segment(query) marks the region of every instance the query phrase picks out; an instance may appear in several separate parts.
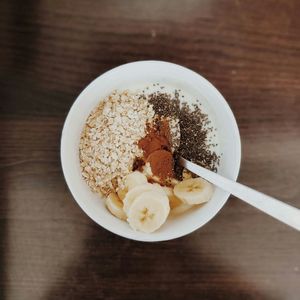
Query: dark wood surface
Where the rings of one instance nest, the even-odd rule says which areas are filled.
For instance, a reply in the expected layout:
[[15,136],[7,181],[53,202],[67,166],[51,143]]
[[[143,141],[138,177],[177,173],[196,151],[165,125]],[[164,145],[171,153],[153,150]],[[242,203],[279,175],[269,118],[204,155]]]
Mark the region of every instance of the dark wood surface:
[[93,223],[76,204],[66,186],[62,173],[59,154],[60,135],[65,117],[76,96],[90,81],[105,71],[118,65],[135,60],[154,59],[166,60],[187,66],[200,73],[214,84],[224,95],[235,113],[242,137],[243,157],[239,180],[244,183],[300,208],[300,0],[270,0],[134,1],[59,1],[13,1],[0,1],[0,141],[0,299],[277,299],[300,299],[300,238],[298,233],[232,197],[217,217],[201,229],[185,237],[173,241],[151,244],[135,242],[116,236]]

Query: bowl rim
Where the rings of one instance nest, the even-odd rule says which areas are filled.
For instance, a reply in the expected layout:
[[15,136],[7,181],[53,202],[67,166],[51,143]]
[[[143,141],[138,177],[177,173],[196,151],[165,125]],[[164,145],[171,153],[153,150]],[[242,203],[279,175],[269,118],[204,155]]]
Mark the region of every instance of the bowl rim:
[[82,97],[86,90],[91,88],[103,77],[134,64],[158,64],[167,66],[168,65],[187,71],[198,77],[211,89],[217,94],[227,112],[228,115],[231,119],[232,128],[234,132],[235,148],[236,155],[235,160],[235,166],[231,171],[233,175],[231,179],[233,180],[237,180],[239,174],[241,161],[241,141],[238,126],[234,115],[228,103],[224,97],[215,86],[200,74],[186,67],[174,63],[158,60],[142,60],[138,61],[135,61],[123,64],[109,70],[103,73],[98,76],[86,86],[82,90],[76,98],[69,110],[64,123],[60,141],[60,155],[63,174],[69,190],[76,202],[88,217],[92,219],[97,224],[107,230],[119,236],[132,240],[144,242],[153,242],[166,241],[182,237],[191,233],[202,227],[214,218],[227,202],[230,196],[229,192],[222,204],[212,217],[209,218],[204,224],[194,227],[192,230],[178,234],[173,234],[166,238],[160,238],[154,239],[149,237],[149,239],[145,238],[138,238],[121,232],[102,223],[100,224],[98,220],[89,215],[81,204],[77,199],[74,192],[69,174],[64,162],[65,153],[64,148],[65,133],[71,121],[71,116],[78,101]]

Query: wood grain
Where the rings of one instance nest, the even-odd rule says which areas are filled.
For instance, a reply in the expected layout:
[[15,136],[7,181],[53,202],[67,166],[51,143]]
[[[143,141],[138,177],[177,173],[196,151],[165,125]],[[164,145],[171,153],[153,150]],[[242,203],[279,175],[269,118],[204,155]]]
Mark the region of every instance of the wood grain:
[[189,236],[168,242],[149,244],[130,241],[111,234],[95,224],[85,215],[73,200],[64,182],[59,159],[60,134],[66,114],[78,93],[93,79],[108,69],[127,62],[146,59],[160,59],[184,65],[200,73],[214,84],[227,99],[236,116],[242,138],[243,154],[240,181],[300,208],[300,20],[299,16],[300,2],[296,0],[260,0],[146,1],[131,0],[119,1],[66,1],[12,1],[0,1],[0,124],[1,128],[0,171],[0,299],[234,299],[300,299],[300,241],[299,234],[232,197],[214,220]]

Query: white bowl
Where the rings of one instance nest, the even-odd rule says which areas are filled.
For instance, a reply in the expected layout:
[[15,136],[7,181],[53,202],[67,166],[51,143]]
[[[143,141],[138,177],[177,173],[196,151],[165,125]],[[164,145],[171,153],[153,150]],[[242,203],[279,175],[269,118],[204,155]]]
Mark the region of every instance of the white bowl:
[[116,234],[130,239],[142,241],[160,241],[174,239],[188,234],[201,227],[214,217],[228,199],[229,193],[216,188],[212,199],[203,206],[185,213],[181,216],[168,218],[167,222],[156,232],[149,234],[134,231],[127,223],[116,218],[109,213],[105,207],[104,200],[96,194],[91,192],[81,175],[79,159],[79,145],[80,135],[86,120],[92,109],[115,88],[120,90],[140,86],[145,86],[150,83],[159,83],[175,87],[184,91],[193,97],[200,99],[202,106],[207,113],[217,131],[219,142],[219,151],[222,153],[218,173],[232,180],[236,180],[239,172],[241,155],[241,148],[239,132],[233,113],[225,100],[215,87],[200,75],[184,67],[171,63],[159,61],[140,61],[119,66],[99,76],[83,90],[74,103],[69,112],[64,125],[61,140],[61,157],[63,172],[68,186],[74,198],[86,214],[97,223],[106,229]]

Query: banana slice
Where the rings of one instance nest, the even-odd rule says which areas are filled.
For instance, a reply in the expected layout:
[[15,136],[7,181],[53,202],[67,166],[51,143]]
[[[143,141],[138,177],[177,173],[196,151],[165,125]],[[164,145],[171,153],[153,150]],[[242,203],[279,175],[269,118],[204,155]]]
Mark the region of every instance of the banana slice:
[[108,209],[113,215],[122,220],[126,220],[126,215],[123,209],[123,204],[120,200],[116,193],[110,193],[108,197],[106,198],[106,202],[105,202]]
[[173,189],[170,187],[168,187],[164,186],[163,189],[165,192],[169,200],[169,204],[171,209],[182,204],[182,201],[174,195]]
[[213,193],[213,185],[207,181],[199,177],[197,178],[192,178],[184,180],[177,184],[174,188],[174,194],[183,202],[191,205],[203,203],[209,201]]
[[173,187],[180,182],[180,181],[174,178],[170,178],[169,181],[169,185],[170,183]]
[[148,178],[151,178],[153,175],[151,167],[149,162],[147,162],[143,167],[142,172],[143,170],[143,174]]
[[186,169],[184,168],[182,172],[182,176],[183,180],[192,178],[192,173]]
[[117,191],[118,197],[119,197],[122,202],[126,196],[126,195],[128,191],[128,189],[126,188],[122,189],[120,189]]
[[141,193],[134,201],[131,206],[128,213],[128,218],[127,220],[129,224],[133,229],[148,233],[153,232],[163,225],[168,216],[170,210],[169,206],[169,202],[167,196],[162,194],[157,191],[153,190]]
[[135,199],[137,197],[142,193],[146,191],[148,191],[152,189],[152,184],[148,183],[144,183],[146,184],[139,185],[131,189],[126,195],[123,201],[124,205],[124,210],[126,214],[127,214],[131,205]]
[[168,197],[171,210],[170,214],[174,215],[178,215],[183,213],[188,210],[192,207],[192,205],[186,204],[181,201],[177,196],[175,196],[173,189],[169,187],[163,187]]
[[128,190],[129,190],[139,185],[141,185],[147,183],[147,178],[145,175],[138,171],[131,172],[133,173],[128,174],[125,180],[125,185]]
[[174,215],[178,215],[182,214],[187,211],[193,207],[192,205],[186,204],[181,202],[178,206],[172,208],[171,210],[171,214]]
[[130,207],[137,197],[141,194],[147,191],[156,191],[163,195],[165,195],[164,191],[161,187],[161,186],[155,184],[145,183],[146,184],[139,185],[131,189],[126,195],[126,196],[123,201],[124,205],[124,207],[123,207],[126,214],[128,214],[129,210]]
[[154,189],[155,189],[161,193],[165,195],[167,195],[166,191],[164,186],[161,186],[161,185],[157,183],[153,183],[152,185]]

